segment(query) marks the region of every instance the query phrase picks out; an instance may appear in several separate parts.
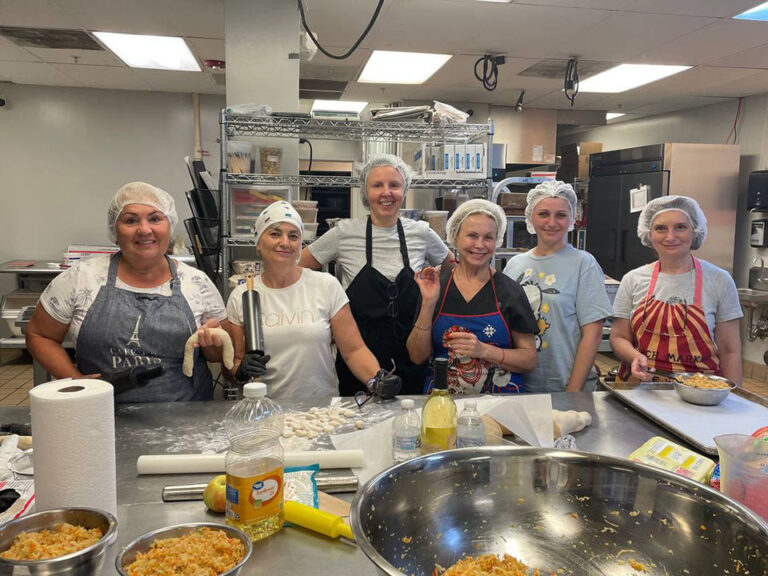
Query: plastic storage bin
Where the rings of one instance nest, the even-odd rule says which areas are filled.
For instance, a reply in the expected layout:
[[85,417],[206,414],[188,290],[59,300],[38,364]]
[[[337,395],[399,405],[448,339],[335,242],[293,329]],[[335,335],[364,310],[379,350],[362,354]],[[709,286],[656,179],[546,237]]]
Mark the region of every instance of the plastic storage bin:
[[263,146],[259,148],[261,167],[261,174],[278,175],[282,173],[282,149],[277,147],[271,147]]
[[446,227],[448,216],[448,211],[442,210],[426,210],[424,213],[424,217],[432,230],[434,230],[441,239],[446,240]]

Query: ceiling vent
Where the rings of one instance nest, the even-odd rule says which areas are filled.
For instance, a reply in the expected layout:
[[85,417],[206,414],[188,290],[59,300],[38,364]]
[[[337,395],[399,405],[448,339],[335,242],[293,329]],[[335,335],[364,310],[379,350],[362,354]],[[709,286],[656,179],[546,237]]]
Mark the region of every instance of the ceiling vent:
[[[520,76],[562,80],[565,75],[568,60],[554,59],[544,59],[519,73]],[[616,67],[615,63],[593,61],[585,60],[584,61],[578,60],[578,72],[581,80],[611,68]]]
[[303,99],[314,99],[339,100],[347,86],[347,82],[325,80],[301,78],[299,81],[299,97]]
[[6,38],[19,47],[28,48],[35,48],[79,50],[103,50],[102,46],[95,41],[89,34],[81,30],[54,29],[9,27],[0,27],[0,35]]

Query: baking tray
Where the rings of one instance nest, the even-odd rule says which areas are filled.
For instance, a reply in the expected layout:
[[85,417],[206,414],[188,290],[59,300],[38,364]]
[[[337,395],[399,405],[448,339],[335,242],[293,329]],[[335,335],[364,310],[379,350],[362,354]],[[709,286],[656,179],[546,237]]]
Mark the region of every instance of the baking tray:
[[[699,407],[681,402],[680,407],[681,418],[670,419],[652,411],[648,406],[638,401],[631,395],[625,394],[626,391],[641,390],[652,390],[669,391],[676,396],[673,383],[669,381],[663,381],[633,384],[620,382],[601,381],[601,385],[623,402],[703,453],[717,456],[717,449],[712,441],[705,441],[701,436],[697,436],[684,426],[686,420],[684,414],[692,415],[694,410],[698,421],[715,424],[710,415],[717,415],[717,411],[708,410],[715,407]],[[757,405],[768,408],[768,400],[741,388],[736,388],[731,392],[735,395]],[[760,426],[755,426],[751,429],[743,422],[733,419],[734,427],[742,426],[742,429],[722,430],[713,435],[723,433],[741,433],[750,434]],[[688,422],[694,422],[692,417]]]

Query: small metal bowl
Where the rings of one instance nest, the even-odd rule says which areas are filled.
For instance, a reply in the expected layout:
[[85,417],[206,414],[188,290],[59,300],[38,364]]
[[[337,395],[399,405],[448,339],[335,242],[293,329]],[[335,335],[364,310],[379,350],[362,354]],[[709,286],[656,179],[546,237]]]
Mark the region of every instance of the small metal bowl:
[[677,394],[683,401],[697,405],[712,406],[720,404],[737,385],[724,377],[712,375],[706,375],[709,379],[721,381],[725,382],[729,384],[729,388],[718,388],[708,389],[691,386],[685,384],[686,379],[694,376],[696,373],[685,372],[675,374],[674,387]]
[[128,576],[125,568],[135,561],[138,554],[146,552],[152,548],[153,543],[157,540],[180,537],[203,527],[224,531],[230,537],[239,538],[245,546],[245,553],[241,561],[232,568],[218,576],[234,576],[238,574],[242,566],[246,563],[252,552],[252,543],[246,534],[237,528],[223,524],[202,522],[198,523],[179,524],[159,529],[140,536],[120,551],[115,562],[117,572],[122,576]]
[[0,576],[20,575],[45,576],[51,575],[82,576],[95,576],[101,573],[106,547],[114,541],[117,529],[117,519],[106,511],[87,508],[64,508],[50,510],[28,515],[9,522],[0,529],[0,550],[4,551],[10,548],[15,538],[21,533],[54,528],[59,523],[66,523],[90,529],[95,528],[101,529],[103,536],[98,542],[86,548],[66,555],[48,559],[28,561],[0,559]]

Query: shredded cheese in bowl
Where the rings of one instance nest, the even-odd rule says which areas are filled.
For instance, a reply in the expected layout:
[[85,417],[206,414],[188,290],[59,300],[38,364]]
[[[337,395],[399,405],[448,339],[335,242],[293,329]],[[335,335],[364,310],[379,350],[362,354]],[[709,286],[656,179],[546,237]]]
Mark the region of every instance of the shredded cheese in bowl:
[[467,557],[460,560],[444,571],[438,566],[433,572],[433,576],[539,576],[540,572],[537,568],[530,572],[528,566],[518,560],[512,556],[505,554],[501,557],[491,554],[474,557]]
[[699,373],[682,379],[682,383],[688,386],[703,389],[723,389],[730,388],[730,385],[728,381],[710,377],[707,374]]
[[98,528],[89,529],[67,523],[59,523],[51,530],[46,529],[34,532],[24,532],[18,535],[9,549],[0,553],[1,557],[10,560],[33,561],[60,557],[86,548],[98,542],[103,535],[102,531]]

